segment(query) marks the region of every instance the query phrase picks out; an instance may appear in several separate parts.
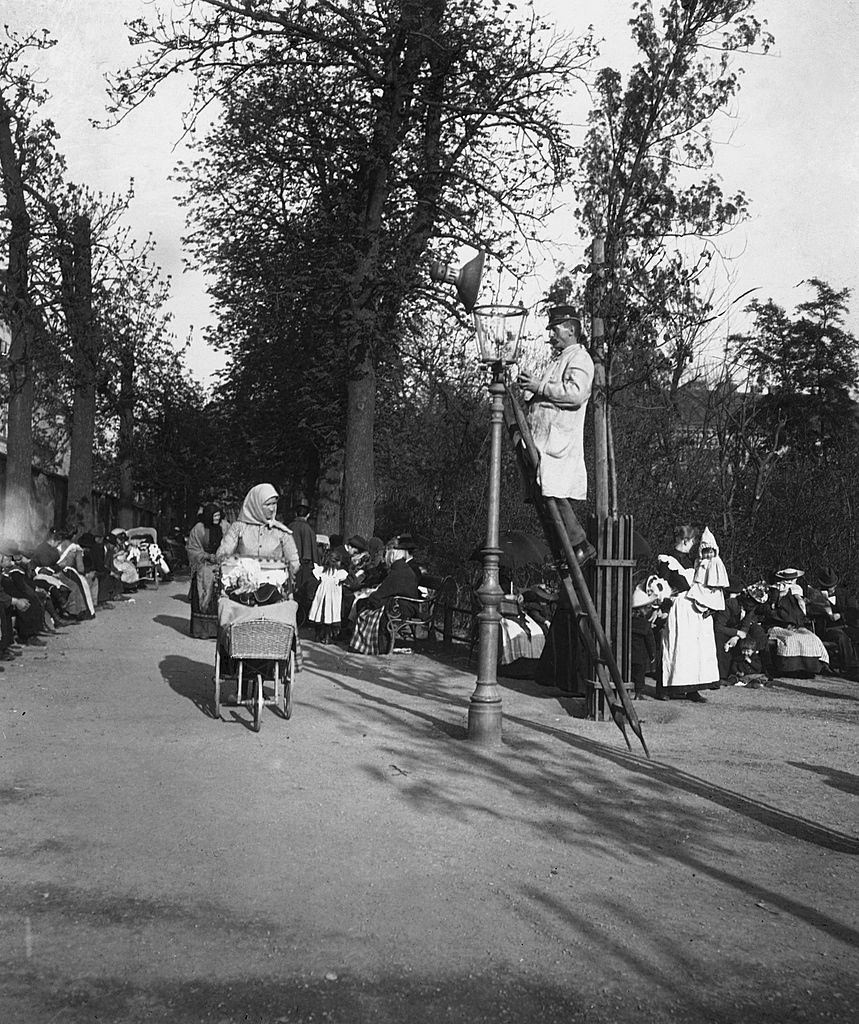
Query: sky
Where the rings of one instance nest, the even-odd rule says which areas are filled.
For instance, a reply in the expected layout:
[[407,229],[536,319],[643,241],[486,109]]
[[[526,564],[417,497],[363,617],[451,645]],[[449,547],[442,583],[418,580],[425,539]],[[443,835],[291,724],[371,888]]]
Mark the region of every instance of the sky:
[[[757,11],[777,40],[769,56],[744,56],[742,88],[732,116],[716,124],[716,169],[727,191],[743,189],[752,201],[751,218],[724,239],[731,297],[753,288],[761,299],[771,298],[790,310],[811,294],[799,282],[818,276],[836,287],[859,288],[859,79],[854,72],[855,53],[859,52],[859,0],[759,0]],[[71,178],[107,192],[124,191],[133,177],[135,193],[128,220],[137,237],[154,236],[157,260],[173,277],[172,309],[177,338],[191,337],[189,367],[205,382],[223,365],[222,355],[205,348],[201,329],[212,320],[203,275],[183,267],[184,214],[175,198],[179,188],[169,179],[178,160],[190,156],[182,142],[181,113],[187,99],[181,82],[172,83],[113,129],[95,129],[89,122],[104,116],[104,74],[135,60],[123,22],[152,12],[153,0],[2,0],[1,21],[19,31],[47,27],[58,41],[39,66],[40,77],[52,96],[47,113],[55,120]],[[535,0],[535,6],[566,32],[581,33],[591,24],[602,42],[599,62],[624,70],[635,56],[628,32],[629,0]],[[552,235],[575,251],[582,246],[570,217],[561,215],[552,226]],[[570,109],[571,119],[582,120],[587,106],[583,91]],[[537,283],[547,287],[553,272],[548,257]],[[859,292],[848,325],[859,334]],[[155,0],[163,8],[170,0]]]

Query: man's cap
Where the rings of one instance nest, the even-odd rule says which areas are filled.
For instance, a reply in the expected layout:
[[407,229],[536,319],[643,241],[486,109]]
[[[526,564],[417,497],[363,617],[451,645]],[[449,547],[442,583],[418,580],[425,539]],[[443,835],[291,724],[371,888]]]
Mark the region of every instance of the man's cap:
[[363,536],[355,534],[349,537],[346,541],[346,545],[356,548],[360,552],[367,552],[367,541]]
[[549,328],[570,321],[576,321],[581,329],[582,325],[581,318],[574,307],[567,305],[562,305],[553,307],[548,310],[548,324]]

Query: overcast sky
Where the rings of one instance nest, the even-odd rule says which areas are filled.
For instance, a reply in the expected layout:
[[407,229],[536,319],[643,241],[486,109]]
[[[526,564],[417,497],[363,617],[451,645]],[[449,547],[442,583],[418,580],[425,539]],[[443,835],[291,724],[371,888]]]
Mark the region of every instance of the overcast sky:
[[[743,189],[752,200],[751,220],[734,231],[723,247],[732,255],[733,295],[753,287],[790,309],[809,294],[796,284],[812,275],[824,278],[837,287],[856,288],[859,262],[859,90],[854,66],[859,46],[859,0],[760,0],[757,10],[777,39],[770,56],[742,58],[745,73],[734,119],[718,125],[717,170],[728,190]],[[2,21],[19,30],[47,27],[59,42],[44,60],[43,80],[53,96],[49,110],[61,134],[60,148],[68,159],[70,178],[107,191],[123,190],[134,177],[136,197],[131,212],[132,229],[141,237],[153,233],[159,262],[173,275],[176,336],[183,338],[193,329],[192,368],[203,378],[220,365],[220,357],[204,348],[199,330],[210,318],[204,282],[198,273],[183,271],[181,238],[184,228],[182,212],[175,201],[176,188],[168,179],[178,158],[188,155],[180,143],[183,90],[178,82],[136,111],[120,127],[100,132],[88,124],[104,110],[103,74],[134,59],[123,21],[151,12],[153,0],[2,0]],[[581,32],[591,23],[603,39],[602,62],[624,69],[634,55],[628,33],[629,0],[536,0],[537,9],[550,13],[565,31]],[[859,332],[859,298],[856,294],[851,328]],[[561,220],[555,234],[563,237],[567,226]],[[571,225],[568,242],[579,245]]]

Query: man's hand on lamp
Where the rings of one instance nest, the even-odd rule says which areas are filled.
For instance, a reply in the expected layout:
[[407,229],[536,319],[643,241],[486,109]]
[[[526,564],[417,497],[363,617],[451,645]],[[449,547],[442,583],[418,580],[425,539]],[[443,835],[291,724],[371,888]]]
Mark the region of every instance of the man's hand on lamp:
[[538,392],[541,378],[526,371],[519,370],[517,378],[517,382],[521,388],[528,390],[535,394]]

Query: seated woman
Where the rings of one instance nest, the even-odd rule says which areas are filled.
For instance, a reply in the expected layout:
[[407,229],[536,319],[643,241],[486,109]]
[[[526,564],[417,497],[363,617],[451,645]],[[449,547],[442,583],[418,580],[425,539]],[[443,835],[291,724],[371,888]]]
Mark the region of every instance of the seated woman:
[[217,634],[217,552],[223,539],[221,525],[222,511],[215,503],[204,505],[200,519],[190,531],[187,546],[187,556],[192,575],[190,590],[191,613],[190,620],[190,636],[198,638],[214,638]]
[[805,575],[803,571],[788,567],[775,573],[769,600],[766,606],[764,624],[767,628],[769,641],[772,646],[772,659],[773,671],[776,676],[794,674],[810,677],[820,673],[823,665],[828,665],[829,655],[822,641],[807,627],[806,606],[805,599],[797,580]]
[[713,616],[720,676],[720,680],[723,684],[746,685],[746,677],[764,674],[769,680],[772,676],[769,654],[769,641],[765,630],[760,621],[767,601],[768,591],[766,583],[762,580],[744,587],[736,586],[729,592],[725,602],[725,610],[714,612]]
[[285,566],[288,576],[286,590],[290,595],[294,588],[294,581],[300,565],[298,552],[290,529],[275,518],[278,501],[277,491],[271,484],[263,483],[254,486],[245,497],[238,519],[229,526],[216,552],[216,558],[220,563],[230,558],[251,558],[261,562],[276,562]]
[[418,587],[417,578],[409,563],[411,556],[410,551],[389,545],[385,557],[389,572],[373,593],[356,603],[356,622],[349,649],[357,653],[380,654],[387,649],[385,610],[392,597],[400,596],[420,601],[422,596]]
[[388,569],[385,559],[385,543],[378,537],[373,536],[368,542],[367,561],[363,568],[364,575],[361,584],[361,588],[377,588],[387,575]]
[[53,625],[90,618],[90,612],[83,587],[76,581],[74,572],[68,572],[60,563],[59,545],[61,540],[59,533],[53,530],[48,539],[39,544],[31,553],[30,558],[33,569],[33,583],[43,597],[46,614],[46,623],[49,618]]
[[[52,537],[51,543],[55,545],[60,555],[56,566],[70,581],[74,590],[76,591],[84,606],[78,614],[79,619],[95,618],[96,598],[93,594],[90,582],[87,578],[84,560],[84,551],[81,545],[74,542],[72,535],[68,534],[59,534]],[[94,584],[97,592],[97,583],[94,579]]]
[[129,553],[129,541],[126,531],[121,528],[116,528],[111,531],[110,538],[113,549],[110,561],[112,574],[121,581],[124,592],[135,592],[139,585],[139,574]]
[[79,537],[78,541],[83,551],[83,562],[87,578],[94,581],[91,591],[98,607],[103,607],[120,595],[122,591],[121,582],[112,574],[107,555],[107,547],[103,539],[96,538],[92,532],[85,532]]

